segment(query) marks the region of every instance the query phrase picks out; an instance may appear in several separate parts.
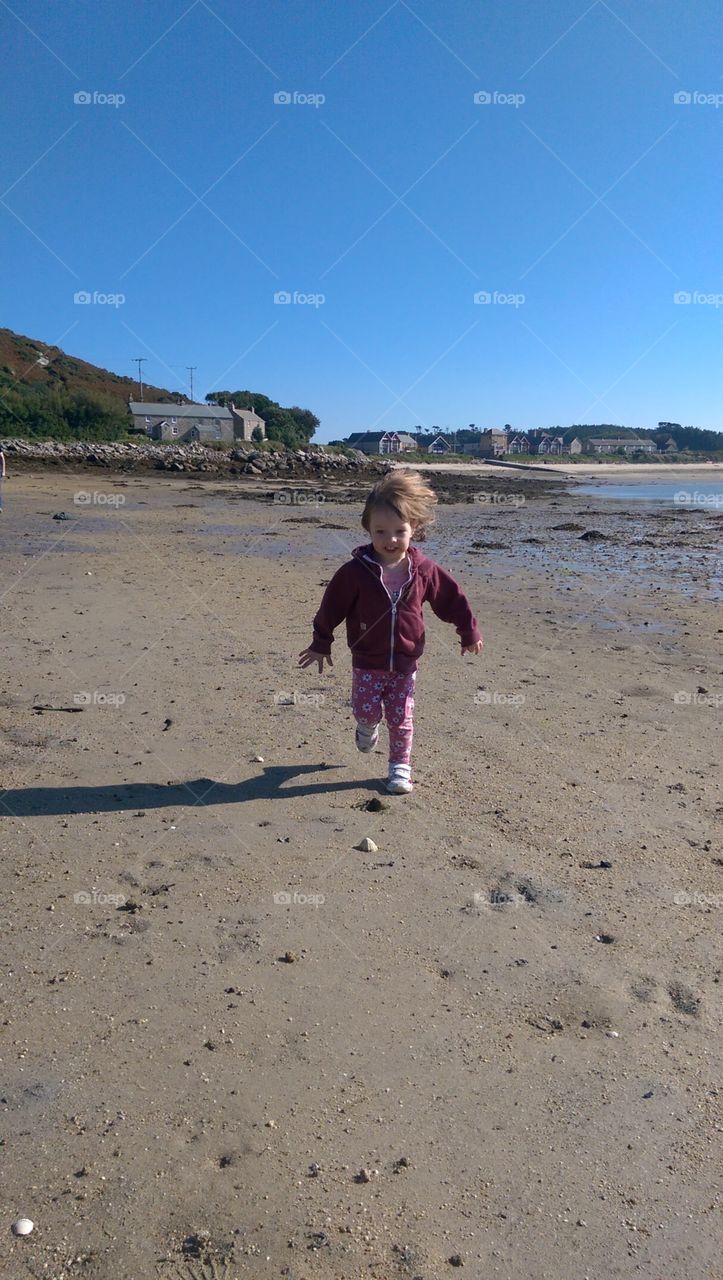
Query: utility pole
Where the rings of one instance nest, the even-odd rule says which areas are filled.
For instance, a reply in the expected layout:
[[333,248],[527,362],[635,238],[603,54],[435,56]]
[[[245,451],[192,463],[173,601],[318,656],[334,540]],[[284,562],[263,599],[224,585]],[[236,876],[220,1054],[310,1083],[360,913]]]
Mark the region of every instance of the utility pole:
[[133,358],[133,362],[138,364],[138,379],[140,390],[140,401],[143,402],[143,390],[144,392],[142,377],[142,372],[141,367],[142,363],[147,362],[147,358],[143,357],[139,358]]
[[190,396],[191,401],[194,402],[193,387],[193,373],[197,370],[197,366],[186,366],[186,369],[189,374]]

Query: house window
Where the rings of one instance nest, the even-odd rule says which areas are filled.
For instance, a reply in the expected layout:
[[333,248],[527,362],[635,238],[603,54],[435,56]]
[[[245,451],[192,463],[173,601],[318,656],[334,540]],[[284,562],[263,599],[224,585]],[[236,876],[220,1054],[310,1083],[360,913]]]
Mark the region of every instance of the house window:
[[[178,426],[176,425],[172,425],[171,428],[171,433],[174,437],[178,435]],[[176,422],[173,418],[172,421],[171,419],[172,424]]]
[[171,423],[174,424],[177,422],[177,418],[175,417],[171,417],[170,420]]
[[150,417],[146,416],[145,419],[146,424],[149,425],[150,425],[151,421]]

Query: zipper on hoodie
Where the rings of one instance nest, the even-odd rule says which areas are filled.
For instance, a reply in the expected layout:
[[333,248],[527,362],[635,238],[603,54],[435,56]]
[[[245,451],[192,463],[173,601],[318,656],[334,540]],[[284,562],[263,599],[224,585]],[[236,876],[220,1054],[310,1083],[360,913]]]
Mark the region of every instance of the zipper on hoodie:
[[396,615],[396,611],[408,584],[411,579],[412,564],[410,558],[408,577],[400,590],[396,601],[391,601],[391,596],[386,587],[383,581],[383,567],[380,572],[382,584],[387,592],[391,605],[391,624],[389,672],[394,671],[394,634]]
[[[383,580],[383,567],[376,561],[370,561],[379,568],[379,581],[386,593],[390,602],[392,619],[391,624],[389,672],[394,670],[393,662],[394,654],[394,631],[396,615],[396,611],[403,594],[411,579],[412,573],[412,561],[409,556],[409,569],[408,576],[401,589],[396,602],[392,601],[391,596]],[[366,560],[371,558],[365,556]]]

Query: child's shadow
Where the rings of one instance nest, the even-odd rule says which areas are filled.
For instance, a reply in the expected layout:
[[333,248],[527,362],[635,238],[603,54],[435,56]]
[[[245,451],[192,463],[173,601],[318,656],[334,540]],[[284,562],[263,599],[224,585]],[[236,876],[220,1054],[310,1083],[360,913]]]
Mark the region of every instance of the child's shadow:
[[282,799],[368,788],[381,791],[383,787],[379,779],[361,779],[333,782],[329,781],[285,787],[284,783],[299,775],[329,772],[344,765],[309,764],[293,766],[266,766],[261,775],[236,783],[216,782],[208,778],[164,784],[139,782],[100,786],[38,787],[0,791],[0,816],[21,818],[57,814],[92,813],[185,806],[201,808],[221,804],[236,804],[256,800]]

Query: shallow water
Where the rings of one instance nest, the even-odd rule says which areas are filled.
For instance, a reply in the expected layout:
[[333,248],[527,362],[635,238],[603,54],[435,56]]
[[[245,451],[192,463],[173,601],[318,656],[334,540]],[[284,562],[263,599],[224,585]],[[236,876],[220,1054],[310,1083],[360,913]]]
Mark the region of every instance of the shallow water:
[[603,482],[578,486],[575,491],[576,495],[592,496],[599,498],[651,503],[723,511],[723,479],[709,482],[700,482],[688,481],[676,484],[661,481],[648,483],[610,484]]

